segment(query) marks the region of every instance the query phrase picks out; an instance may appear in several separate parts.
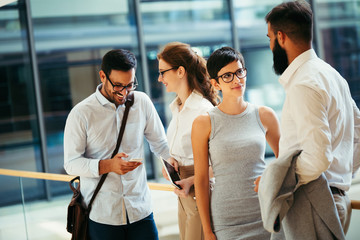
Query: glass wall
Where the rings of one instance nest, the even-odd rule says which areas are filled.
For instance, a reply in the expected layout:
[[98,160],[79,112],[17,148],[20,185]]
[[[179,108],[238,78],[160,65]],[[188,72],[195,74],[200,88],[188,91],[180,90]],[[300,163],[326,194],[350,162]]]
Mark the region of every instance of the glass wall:
[[317,14],[316,17],[317,21],[316,30],[318,37],[319,48],[318,51],[321,57],[339,71],[349,84],[351,92],[358,106],[360,105],[360,0],[332,1],[318,0],[314,6],[314,8]]
[[[28,41],[29,36],[27,31],[26,12],[24,5],[16,2],[0,9],[0,167],[3,168],[44,172],[41,154],[41,143],[38,118],[34,85],[33,70],[31,66],[31,58]],[[14,190],[18,185],[17,179],[12,178],[12,180],[2,184],[0,189],[1,195],[0,205],[16,202],[20,201],[20,195]],[[24,183],[25,190],[29,197],[44,197],[44,185],[39,181],[33,180]],[[0,183],[6,177],[0,176]]]
[[[65,173],[63,167],[63,131],[67,115],[73,106],[94,92],[96,87],[100,83],[98,74],[102,57],[108,50],[116,48],[124,48],[134,52],[138,60],[137,77],[139,81],[139,90],[149,93],[166,129],[171,116],[168,105],[175,95],[166,94],[163,85],[157,82],[158,70],[156,54],[163,45],[172,41],[179,41],[191,44],[198,54],[206,58],[216,49],[222,46],[233,46],[243,53],[248,71],[246,99],[254,103],[272,107],[280,118],[284,94],[283,90],[272,70],[272,55],[266,35],[267,27],[264,18],[267,12],[282,0],[241,1],[229,0],[105,0],[101,1],[91,0],[64,1],[44,0],[20,0],[0,9],[0,168],[59,173]],[[331,1],[327,0],[311,0],[315,15],[314,47],[320,56],[337,69],[348,80],[354,99],[360,104],[360,23],[359,18],[360,0]],[[28,198],[47,198],[69,192],[67,186],[55,182],[48,183],[33,181],[24,181],[24,187]],[[0,187],[0,206],[18,201],[18,194],[12,191],[14,183],[10,183]],[[156,160],[146,147],[146,168],[149,179],[157,177]],[[267,148],[267,156],[272,156],[271,149]]]

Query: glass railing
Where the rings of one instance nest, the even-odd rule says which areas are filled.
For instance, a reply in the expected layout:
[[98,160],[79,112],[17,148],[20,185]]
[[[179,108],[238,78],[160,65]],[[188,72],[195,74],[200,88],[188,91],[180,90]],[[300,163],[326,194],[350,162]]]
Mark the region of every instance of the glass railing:
[[[3,206],[0,206],[0,239],[13,240],[41,240],[45,239],[58,240],[71,239],[71,235],[66,230],[67,207],[72,196],[72,192],[69,187],[69,182],[74,176],[60,174],[56,174],[0,169],[0,185],[4,194],[0,197],[5,200]],[[174,240],[179,238],[179,234],[177,218],[177,198],[173,192],[173,187],[168,184],[149,182],[148,184],[151,191],[152,201],[155,221],[158,228],[160,239]],[[50,181],[55,181],[59,184],[65,184],[69,189],[68,194],[64,194],[50,197],[46,196],[39,196],[36,192],[36,188],[40,186],[44,186]],[[11,196],[8,194],[16,194],[19,196]],[[16,203],[13,199],[19,199]],[[15,192],[13,188],[17,188]],[[29,188],[31,185],[33,189]]]

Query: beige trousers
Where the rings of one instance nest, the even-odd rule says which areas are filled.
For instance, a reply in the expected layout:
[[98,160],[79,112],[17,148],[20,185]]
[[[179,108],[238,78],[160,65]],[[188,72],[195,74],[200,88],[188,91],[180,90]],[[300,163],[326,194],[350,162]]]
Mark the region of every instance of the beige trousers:
[[[194,186],[192,186],[189,193],[188,197],[184,198],[178,197],[178,221],[180,233],[180,240],[203,240],[204,238],[200,217],[196,204]],[[194,166],[180,166],[179,171],[181,179],[183,179],[194,175]]]

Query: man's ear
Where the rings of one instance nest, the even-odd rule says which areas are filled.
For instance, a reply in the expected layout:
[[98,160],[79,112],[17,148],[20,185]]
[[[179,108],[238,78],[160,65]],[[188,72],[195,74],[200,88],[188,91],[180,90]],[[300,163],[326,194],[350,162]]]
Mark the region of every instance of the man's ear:
[[284,48],[285,42],[286,42],[288,38],[286,34],[284,32],[280,31],[278,31],[276,35],[276,37],[278,40],[279,45],[283,48]]
[[219,84],[215,79],[211,79],[211,84],[213,85],[215,89],[220,91],[221,89],[220,85]]
[[102,83],[104,83],[106,80],[106,75],[103,70],[100,70],[99,72],[99,76]]

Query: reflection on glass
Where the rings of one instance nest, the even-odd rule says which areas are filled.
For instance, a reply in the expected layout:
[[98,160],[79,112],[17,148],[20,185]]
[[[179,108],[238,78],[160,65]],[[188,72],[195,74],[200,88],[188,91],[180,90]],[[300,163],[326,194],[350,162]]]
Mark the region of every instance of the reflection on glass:
[[358,106],[360,106],[360,28],[359,24],[360,10],[360,0],[327,1],[321,0],[323,1],[316,1],[315,7],[318,13],[318,19],[317,26],[319,30],[319,48],[322,54],[321,57],[332,66],[348,81],[351,93]]
[[[66,208],[71,198],[70,194],[51,199],[50,201],[38,198],[34,200],[33,193],[33,189],[28,188],[29,183],[37,181],[40,187],[45,184],[45,180],[38,180],[27,178],[22,178],[10,176],[0,176],[0,182],[11,183],[11,187],[2,185],[2,197],[5,204],[6,205],[0,204],[0,227],[1,239],[7,240],[18,239],[71,239],[71,235],[66,230],[66,217],[67,213]],[[69,187],[67,182],[60,182],[65,187]],[[13,199],[19,199],[16,201]]]
[[318,16],[316,17],[320,20],[332,21],[335,20],[351,20],[354,18],[359,17],[360,9],[360,1],[358,0],[351,0],[333,1],[329,1],[322,0],[318,1],[315,1]]
[[[41,161],[39,131],[35,105],[36,104],[34,92],[33,77],[30,61],[30,54],[27,45],[27,34],[23,14],[24,12],[23,5],[14,4],[0,8],[0,95],[0,168],[35,171],[41,171],[43,168]],[[14,201],[18,201],[20,196],[16,190],[17,182],[10,181],[1,187],[1,196],[8,196],[0,198],[0,205]],[[28,182],[26,186],[32,189],[33,196],[43,194],[44,189],[33,182]],[[9,196],[11,200],[7,199]]]
[[2,184],[0,206],[0,227],[1,239],[27,239],[27,230],[25,224],[24,211],[24,207],[22,203],[22,195],[20,183],[21,179],[19,177],[5,176],[0,176],[0,182],[7,184]]

